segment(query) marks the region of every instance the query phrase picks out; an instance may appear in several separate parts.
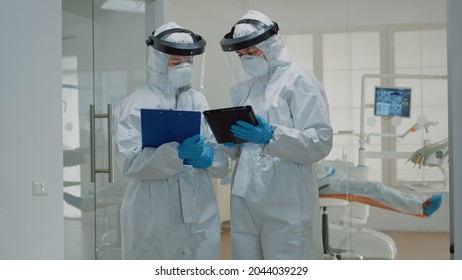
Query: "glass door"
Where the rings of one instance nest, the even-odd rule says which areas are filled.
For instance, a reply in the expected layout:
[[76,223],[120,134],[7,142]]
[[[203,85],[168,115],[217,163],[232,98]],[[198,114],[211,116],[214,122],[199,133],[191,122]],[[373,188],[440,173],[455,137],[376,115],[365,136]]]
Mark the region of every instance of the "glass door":
[[64,160],[63,173],[64,181],[65,259],[118,259],[122,258],[119,219],[120,206],[127,181],[119,172],[113,158],[113,145],[111,136],[112,108],[124,97],[145,84],[145,34],[144,1],[83,0],[79,1],[63,0],[63,88],[62,92],[63,104],[63,152]]

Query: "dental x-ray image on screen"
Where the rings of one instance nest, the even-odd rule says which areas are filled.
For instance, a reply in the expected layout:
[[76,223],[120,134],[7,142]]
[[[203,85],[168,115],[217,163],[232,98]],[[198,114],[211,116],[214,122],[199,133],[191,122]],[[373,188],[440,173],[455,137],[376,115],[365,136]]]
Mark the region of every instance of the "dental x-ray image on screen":
[[375,92],[374,113],[376,116],[389,117],[397,116],[404,117],[410,117],[411,97],[411,88],[385,87],[375,87]]

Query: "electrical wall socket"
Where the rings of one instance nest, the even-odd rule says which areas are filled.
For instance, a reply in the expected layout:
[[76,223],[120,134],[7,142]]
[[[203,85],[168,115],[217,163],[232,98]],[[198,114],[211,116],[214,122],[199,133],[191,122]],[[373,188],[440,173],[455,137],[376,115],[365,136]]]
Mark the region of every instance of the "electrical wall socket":
[[46,196],[47,194],[47,182],[41,181],[33,181],[32,184],[32,195],[35,196]]

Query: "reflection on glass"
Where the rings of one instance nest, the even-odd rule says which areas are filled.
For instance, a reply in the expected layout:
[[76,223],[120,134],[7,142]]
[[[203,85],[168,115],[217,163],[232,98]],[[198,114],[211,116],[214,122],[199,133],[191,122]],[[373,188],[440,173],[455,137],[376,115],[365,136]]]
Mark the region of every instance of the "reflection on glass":
[[[108,142],[110,136],[107,119],[100,119],[98,115],[107,113],[108,104],[115,104],[128,94],[145,83],[145,50],[144,1],[84,0],[79,1],[63,0],[62,82],[63,126],[63,177],[65,241],[65,259],[121,259],[119,219],[119,209],[125,186],[123,177],[115,170],[114,183],[109,183],[107,174],[95,173],[93,182],[90,169],[91,155],[90,151],[94,149],[95,169],[108,169]],[[95,143],[90,140],[90,122],[94,122]],[[95,107],[96,120],[90,120],[90,104]]]

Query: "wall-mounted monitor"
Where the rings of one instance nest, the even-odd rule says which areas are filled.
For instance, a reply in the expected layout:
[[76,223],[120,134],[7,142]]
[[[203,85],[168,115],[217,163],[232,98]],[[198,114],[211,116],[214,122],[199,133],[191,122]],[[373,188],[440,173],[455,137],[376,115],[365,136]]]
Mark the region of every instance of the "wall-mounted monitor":
[[374,114],[375,116],[388,117],[398,116],[401,117],[410,117],[411,99],[411,88],[395,87],[381,87],[377,86],[375,89]]

